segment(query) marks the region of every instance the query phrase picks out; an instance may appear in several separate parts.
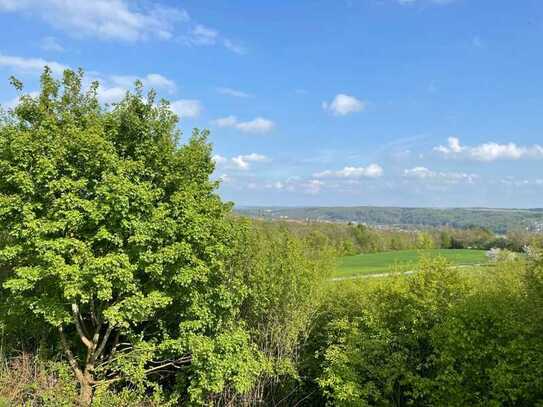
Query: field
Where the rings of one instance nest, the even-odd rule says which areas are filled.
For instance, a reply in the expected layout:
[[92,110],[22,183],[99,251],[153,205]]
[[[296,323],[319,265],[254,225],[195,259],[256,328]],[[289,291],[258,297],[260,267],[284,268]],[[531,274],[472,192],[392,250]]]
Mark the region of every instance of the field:
[[458,266],[483,264],[487,262],[484,250],[458,249],[431,249],[427,250],[406,250],[364,254],[353,256],[346,256],[339,259],[335,275],[337,277],[347,277],[361,275],[377,274],[398,271],[407,271],[412,269],[420,257],[425,256],[441,256],[446,258],[454,265]]

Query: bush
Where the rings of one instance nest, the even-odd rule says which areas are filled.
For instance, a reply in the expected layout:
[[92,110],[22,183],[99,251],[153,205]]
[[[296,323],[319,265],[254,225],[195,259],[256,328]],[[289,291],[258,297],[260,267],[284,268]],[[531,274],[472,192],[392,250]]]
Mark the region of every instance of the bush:
[[378,405],[417,405],[422,406],[445,405],[536,405],[543,402],[543,385],[540,378],[543,373],[542,316],[541,292],[538,288],[540,263],[539,256],[524,272],[522,259],[497,265],[496,272],[471,275],[450,269],[443,260],[424,260],[414,276],[393,278],[377,282],[344,283],[330,291],[330,299],[321,307],[322,315],[304,352],[307,365],[308,387],[320,394],[312,399],[313,405],[328,403],[339,406]]

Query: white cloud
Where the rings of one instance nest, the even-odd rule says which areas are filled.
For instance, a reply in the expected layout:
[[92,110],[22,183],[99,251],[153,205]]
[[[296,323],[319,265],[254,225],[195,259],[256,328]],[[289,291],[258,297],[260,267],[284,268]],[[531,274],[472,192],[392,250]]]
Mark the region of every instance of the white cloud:
[[383,169],[380,165],[376,164],[371,164],[366,167],[357,167],[347,166],[340,170],[334,171],[328,170],[314,174],[313,176],[316,178],[375,178],[379,177],[383,175]]
[[[97,80],[100,84],[98,91],[98,97],[102,103],[111,103],[120,101],[124,96],[128,89],[132,88],[136,80],[140,80],[144,86],[165,90],[171,93],[175,91],[176,87],[175,82],[157,73],[151,73],[141,77],[133,75],[105,75],[95,72],[91,72],[86,75],[85,80],[87,83],[91,80]],[[42,73],[45,66],[48,66],[54,74],[60,75],[65,70],[71,68],[59,62],[37,58],[27,58],[16,56],[5,55],[0,53],[0,67],[4,67],[8,68],[17,74],[23,74],[27,73],[38,74]]]
[[[145,87],[157,89],[163,89],[171,93],[176,89],[175,83],[169,79],[159,74],[153,73],[140,77],[133,75],[108,75],[102,76],[94,72],[88,79],[93,79],[92,76],[96,76],[96,80],[100,83],[97,96],[101,103],[108,104],[116,103],[121,101],[129,90],[133,88],[134,84],[138,79]],[[198,102],[194,101],[179,100],[181,101],[172,102],[171,107],[176,113],[184,117],[194,117],[189,114],[199,114],[198,106],[191,108],[191,104],[186,102]]]
[[228,39],[224,39],[223,42],[224,47],[229,50],[237,54],[242,55],[246,54],[247,53],[247,49],[241,45],[234,42]]
[[468,158],[479,161],[484,161],[488,162],[503,159],[516,160],[524,158],[543,158],[543,147],[539,145],[525,146],[519,146],[514,143],[500,144],[494,142],[490,142],[474,146],[463,146],[458,138],[454,137],[449,137],[447,146],[439,145],[433,150],[447,157],[461,157]]
[[355,97],[344,94],[337,94],[334,98],[330,103],[326,102],[322,102],[322,106],[324,110],[329,112],[337,116],[344,116],[352,113],[359,112],[364,110],[366,106],[366,102],[360,100]]
[[47,36],[49,37],[44,37],[41,41],[41,42],[40,46],[42,50],[52,52],[63,52],[64,50],[63,46],[61,45],[55,37]]
[[7,67],[19,73],[42,73],[44,66],[48,66],[55,73],[59,74],[70,67],[54,61],[48,61],[41,58],[24,58],[22,57],[5,55],[0,53],[0,66]]
[[409,177],[424,179],[425,178],[430,178],[435,176],[435,172],[432,171],[424,167],[414,167],[416,168],[409,169],[405,169],[404,172],[404,176]]
[[475,174],[471,174],[456,172],[439,172],[433,171],[425,167],[420,166],[409,169],[405,169],[403,173],[404,177],[408,178],[412,178],[422,180],[436,180],[440,182],[456,183],[463,182],[473,183],[479,176]]
[[214,120],[213,123],[219,127],[232,127],[237,129],[243,132],[252,133],[265,133],[270,131],[274,128],[275,124],[273,121],[261,117],[257,117],[254,119],[249,121],[243,122],[238,121],[236,116],[231,115],[226,117],[225,117]]
[[[107,75],[96,72],[88,72],[84,79],[84,87],[89,85],[91,81],[95,80],[99,82],[97,94],[98,98],[101,103],[108,104],[116,103],[121,101],[129,89],[133,87],[135,81],[140,80],[144,86],[165,90],[171,93],[175,91],[176,87],[175,82],[157,73],[151,73],[141,77],[133,75]],[[42,73],[44,66],[48,66],[57,75],[61,75],[63,71],[71,67],[58,62],[45,60],[41,58],[26,58],[15,56],[5,55],[0,53],[0,67],[4,67],[8,68],[17,74],[23,74],[27,73],[36,74]],[[202,107],[198,100],[183,100],[172,101],[171,108],[182,117],[194,117],[200,114]]]
[[217,41],[219,35],[218,31],[215,30],[200,24],[198,24],[190,31],[189,41],[194,45],[215,45]]
[[255,162],[264,161],[267,159],[264,155],[253,153],[252,154],[246,155],[240,155],[232,158],[232,163],[238,168],[244,170],[249,168],[251,162]]
[[223,156],[217,154],[213,156],[212,159],[215,163],[217,165],[221,165],[227,162],[228,160]]
[[242,170],[246,170],[250,169],[251,163],[262,162],[269,161],[268,157],[261,154],[252,153],[245,155],[240,155],[233,157],[229,159],[223,156],[219,155],[214,155],[212,158],[217,166],[221,166],[227,168]]
[[[17,96],[12,99],[2,103],[2,107],[6,109],[12,109],[16,107],[19,103],[20,102],[20,98],[21,97]],[[25,93],[25,95],[35,98],[39,96],[39,92],[35,91],[32,91],[34,92]]]
[[[153,38],[164,40],[177,39],[186,45],[197,46],[209,46],[220,45],[232,52],[239,54],[245,54],[246,50],[242,45],[220,35],[217,30],[191,21],[189,14],[182,8],[159,5],[155,2],[130,0],[0,0],[0,12],[23,13],[27,15],[38,17],[50,25],[76,38],[92,37],[104,40],[115,40],[127,42],[143,41]],[[179,35],[178,24],[185,23],[184,34]],[[50,44],[44,46],[51,50],[55,49],[60,50],[58,46]]]
[[[230,186],[240,190],[246,189],[262,191],[265,190],[273,190],[291,193],[300,193],[314,195],[320,193],[327,184],[320,180],[311,178],[307,179],[294,176],[283,180],[268,180],[255,177],[251,175],[247,176],[239,174],[238,176],[234,177],[227,176],[227,182],[229,182]],[[223,180],[222,176],[218,178]]]
[[0,0],[0,11],[11,12],[22,12],[32,15],[37,15],[51,25],[66,32],[70,35],[77,37],[93,37],[134,42],[151,37],[162,39],[170,39],[173,35],[175,22],[188,21],[189,17],[185,10],[169,7],[159,6],[143,9],[136,9],[135,2],[120,0]]
[[224,87],[220,87],[216,89],[218,93],[230,96],[241,98],[248,98],[252,97],[251,95],[242,91],[230,88]]
[[219,127],[235,127],[237,123],[237,119],[235,116],[231,115],[226,117],[225,117],[214,120],[213,123]]
[[170,105],[171,110],[175,112],[178,116],[179,115],[181,120],[185,118],[193,118],[199,116],[203,108],[199,100],[189,99],[179,99],[181,100],[172,101]]
[[274,123],[270,120],[260,117],[258,117],[250,121],[244,122],[239,122],[235,125],[240,131],[251,133],[263,133],[271,131],[274,127]]
[[123,99],[127,92],[127,89],[117,86],[111,87],[105,86],[102,82],[98,89],[97,94],[98,100],[103,104],[111,104],[120,102]]
[[[469,154],[475,159],[483,161],[493,161],[499,159],[520,159],[529,152],[529,149],[519,147],[513,143],[502,145],[495,143],[487,143],[479,146],[473,147],[468,150]],[[543,149],[539,152],[543,152]]]
[[223,37],[218,30],[197,23],[186,35],[182,35],[178,37],[178,40],[185,45],[190,46],[210,46],[221,45],[230,51],[241,55],[246,53],[246,49],[239,44],[235,43],[231,40]]
[[131,88],[134,84],[136,80],[141,81],[144,86],[156,89],[162,89],[166,90],[170,93],[176,91],[176,85],[174,81],[165,77],[165,76],[156,73],[152,73],[145,76],[141,77],[130,75],[113,75],[109,77],[110,81],[115,85],[126,88]]

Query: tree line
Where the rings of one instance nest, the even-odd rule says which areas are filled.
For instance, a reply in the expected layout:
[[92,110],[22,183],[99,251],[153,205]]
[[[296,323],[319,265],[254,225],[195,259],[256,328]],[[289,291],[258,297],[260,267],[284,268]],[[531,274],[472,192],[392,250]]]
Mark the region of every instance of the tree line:
[[432,249],[472,249],[489,250],[493,248],[504,249],[518,253],[523,252],[524,247],[532,245],[538,246],[543,243],[543,238],[541,234],[525,231],[511,231],[505,235],[499,236],[482,227],[472,227],[459,229],[447,227],[406,230],[390,228],[377,228],[361,224],[288,221],[280,220],[255,220],[264,224],[271,228],[284,228],[297,236],[306,236],[310,234],[321,240],[323,245],[333,246],[339,256],[346,256],[367,253],[401,250]]

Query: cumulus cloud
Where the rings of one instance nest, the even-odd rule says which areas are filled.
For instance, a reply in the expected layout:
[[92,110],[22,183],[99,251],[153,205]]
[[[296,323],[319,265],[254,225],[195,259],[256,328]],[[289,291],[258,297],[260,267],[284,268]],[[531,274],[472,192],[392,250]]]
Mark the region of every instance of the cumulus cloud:
[[246,170],[250,169],[252,163],[268,161],[267,157],[261,154],[255,153],[244,155],[240,155],[229,158],[219,155],[214,155],[212,158],[216,165],[221,167],[234,169],[241,170]]
[[327,111],[337,116],[344,116],[353,113],[363,111],[366,107],[366,102],[360,100],[353,96],[348,95],[344,94],[337,94],[331,102],[322,102],[322,108]]
[[266,157],[263,155],[255,153],[251,153],[253,154],[245,155],[239,155],[231,159],[232,163],[239,169],[240,169],[244,170],[249,168],[250,164],[250,163],[255,162],[265,161]]
[[[170,7],[147,1],[113,0],[0,0],[0,12],[22,13],[39,18],[54,27],[65,32],[72,37],[79,38],[91,37],[103,40],[112,40],[132,43],[152,39],[167,40],[174,39],[186,45],[193,46],[212,46],[219,45],[236,54],[246,54],[246,48],[234,41],[221,35],[218,30],[214,29],[193,21],[185,9],[177,7]],[[59,44],[54,44],[48,39],[49,44],[43,44],[50,50],[60,50]],[[178,28],[183,23],[182,34]]]
[[314,174],[313,176],[316,178],[376,178],[382,176],[384,172],[382,167],[377,164],[371,164],[366,167],[356,167],[348,166],[336,171],[328,170]]
[[191,99],[182,99],[176,100],[171,102],[170,106],[171,110],[175,112],[181,119],[186,118],[193,118],[199,116],[203,109],[201,102],[199,100]]
[[[109,104],[120,102],[126,94],[129,89],[133,88],[134,83],[138,80],[142,82],[145,87],[166,91],[172,94],[176,89],[176,85],[174,81],[158,73],[151,73],[143,76],[129,75],[109,75],[96,72],[90,72],[85,77],[83,87],[89,86],[91,81],[98,81],[99,85],[97,92],[97,96],[100,103]],[[47,65],[55,75],[61,75],[63,71],[71,68],[61,63],[40,58],[26,58],[2,54],[0,52],[0,67],[8,68],[16,74],[40,74]],[[180,99],[171,102],[170,108],[182,118],[193,117],[198,117],[203,109],[200,100],[190,99]],[[13,105],[13,101],[8,101],[3,104],[8,107]]]
[[111,104],[116,103],[121,101],[126,94],[127,89],[120,87],[116,86],[110,87],[105,85],[101,83],[98,89],[97,94],[98,100],[103,104]]
[[123,0],[16,0],[0,0],[0,11],[9,12],[22,12],[32,15],[36,15],[54,27],[62,30],[75,37],[91,37],[127,41],[131,42],[153,37],[161,39],[170,39],[173,35],[174,27],[177,22],[184,22],[189,20],[188,13],[182,9],[156,5],[146,8],[136,8],[135,3]]
[[6,67],[18,73],[41,73],[46,65],[55,73],[59,74],[70,67],[54,61],[48,61],[41,58],[27,58],[2,54],[0,52],[0,67]]
[[465,146],[461,145],[460,140],[456,137],[450,137],[446,146],[441,145],[434,148],[435,151],[447,157],[461,157],[475,160],[488,162],[503,159],[516,160],[526,158],[543,158],[543,147],[539,145],[525,146],[519,146],[514,143],[499,144],[494,142],[490,142],[474,146]]
[[263,133],[271,131],[275,124],[270,120],[260,117],[258,117],[250,121],[244,122],[238,122],[236,125],[237,128],[244,132],[253,133]]
[[214,120],[212,123],[219,127],[228,127],[235,128],[243,132],[250,133],[265,133],[270,131],[274,128],[275,124],[274,122],[266,118],[258,117],[252,120],[243,122],[239,121],[236,116],[232,115],[225,117]]
[[425,167],[420,166],[409,169],[404,169],[403,176],[407,178],[412,178],[422,180],[435,180],[440,182],[457,183],[463,182],[472,183],[478,178],[478,175],[459,172],[441,172],[433,171]]
[[[124,96],[128,89],[132,88],[136,80],[141,81],[144,86],[160,90],[165,90],[172,94],[176,89],[176,85],[174,81],[158,73],[151,73],[143,76],[129,75],[109,75],[96,72],[91,72],[86,75],[85,80],[87,86],[92,79],[98,81],[100,85],[98,89],[98,98],[100,102],[109,104],[119,102]],[[27,58],[16,56],[0,54],[0,67],[4,67],[11,70],[16,74],[40,74],[47,65],[55,75],[61,75],[63,71],[71,68],[60,62],[38,58]],[[189,110],[189,115],[199,114],[201,108],[198,101],[179,101],[176,105],[176,109],[185,113]]]

